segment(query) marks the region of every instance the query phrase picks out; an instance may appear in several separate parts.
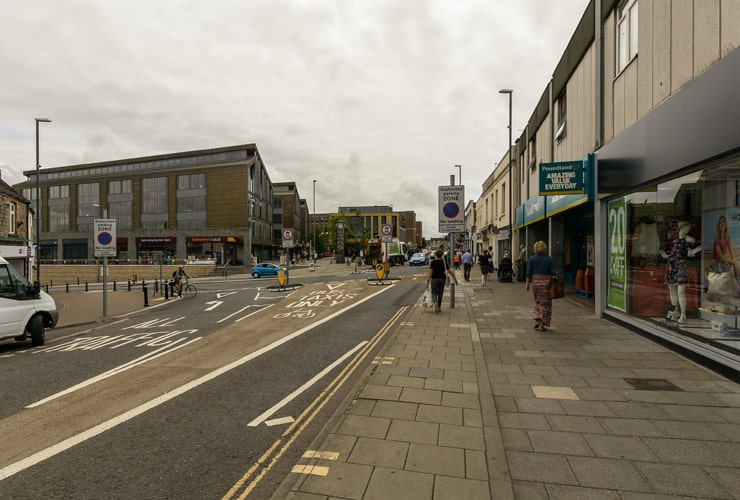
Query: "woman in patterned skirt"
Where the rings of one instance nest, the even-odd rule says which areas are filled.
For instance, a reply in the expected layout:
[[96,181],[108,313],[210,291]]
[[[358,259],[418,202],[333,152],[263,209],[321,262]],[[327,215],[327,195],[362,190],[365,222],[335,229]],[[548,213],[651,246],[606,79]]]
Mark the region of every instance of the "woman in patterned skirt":
[[530,290],[530,284],[534,295],[534,303],[532,315],[535,321],[534,328],[541,331],[545,331],[550,326],[552,311],[552,300],[548,294],[551,278],[556,273],[553,258],[547,254],[547,244],[543,241],[537,241],[534,245],[534,255],[530,256],[526,268],[526,290]]

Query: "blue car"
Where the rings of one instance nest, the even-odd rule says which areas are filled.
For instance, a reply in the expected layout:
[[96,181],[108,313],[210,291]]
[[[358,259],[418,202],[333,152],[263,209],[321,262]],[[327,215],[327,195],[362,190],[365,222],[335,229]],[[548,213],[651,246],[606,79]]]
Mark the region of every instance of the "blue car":
[[429,264],[429,255],[422,253],[414,253],[409,260],[409,265],[412,266],[420,265],[423,266]]
[[270,263],[256,263],[252,268],[250,272],[253,278],[260,278],[264,276],[276,276],[279,270],[284,268],[278,265]]

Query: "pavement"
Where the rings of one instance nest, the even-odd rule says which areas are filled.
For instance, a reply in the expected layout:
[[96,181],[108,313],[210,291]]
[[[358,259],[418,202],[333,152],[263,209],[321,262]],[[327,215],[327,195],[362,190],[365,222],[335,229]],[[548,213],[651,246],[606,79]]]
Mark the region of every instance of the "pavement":
[[[592,301],[571,295],[554,302],[552,326],[545,332],[534,330],[531,315],[532,297],[522,283],[492,283],[482,288],[476,267],[470,280],[455,287],[455,308],[449,308],[450,289],[446,290],[441,314],[421,306],[421,298],[389,338],[376,362],[330,420],[272,498],[308,500],[331,499],[582,499],[740,498],[740,385],[619,324],[595,316]],[[91,300],[59,299],[78,321],[99,321]],[[118,291],[109,300],[111,315],[119,298],[128,302],[130,311],[144,307],[132,292]],[[331,271],[319,261],[317,273]]]

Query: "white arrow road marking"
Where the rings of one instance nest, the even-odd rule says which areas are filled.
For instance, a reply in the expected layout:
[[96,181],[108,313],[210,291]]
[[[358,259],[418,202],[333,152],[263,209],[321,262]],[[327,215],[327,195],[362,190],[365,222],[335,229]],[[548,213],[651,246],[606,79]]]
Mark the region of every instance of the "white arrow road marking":
[[214,304],[210,307],[205,309],[204,311],[210,311],[216,308],[222,304],[223,304],[223,301],[209,301],[204,303],[209,304]]
[[224,297],[238,293],[237,291],[232,291],[230,292],[220,292],[216,294],[216,298],[219,299],[223,298]]
[[248,425],[253,427],[260,424],[277,411],[295,398],[319,380],[349,357],[369,342],[367,341],[363,341],[316,375],[282,400],[249,423]]
[[369,300],[391,287],[387,287],[366,297],[354,304],[294,332],[233,362],[221,367],[177,388],[80,433],[63,440],[58,443],[7,466],[0,468],[0,480],[10,477],[36,464],[54,456],[150,410],[220,376],[305,333],[320,325],[328,322],[336,317]]

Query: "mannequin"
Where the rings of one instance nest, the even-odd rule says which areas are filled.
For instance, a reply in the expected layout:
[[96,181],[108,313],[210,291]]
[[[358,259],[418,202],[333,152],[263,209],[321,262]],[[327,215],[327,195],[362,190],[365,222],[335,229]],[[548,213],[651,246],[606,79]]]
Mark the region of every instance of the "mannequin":
[[685,288],[688,281],[688,264],[687,259],[702,251],[701,246],[694,246],[697,240],[688,234],[692,226],[689,221],[679,221],[678,226],[679,237],[673,241],[670,254],[661,249],[660,253],[667,261],[664,276],[664,283],[668,285],[671,303],[674,309],[668,313],[667,318],[682,323],[686,323],[686,301]]

